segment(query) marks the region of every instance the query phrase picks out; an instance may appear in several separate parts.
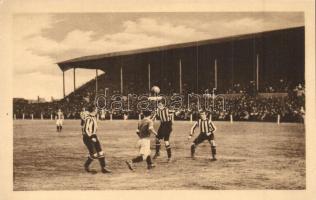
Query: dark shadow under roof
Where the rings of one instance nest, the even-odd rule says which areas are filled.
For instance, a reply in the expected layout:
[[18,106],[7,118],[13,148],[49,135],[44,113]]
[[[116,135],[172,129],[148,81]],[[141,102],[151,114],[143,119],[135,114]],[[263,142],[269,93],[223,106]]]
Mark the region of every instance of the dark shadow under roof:
[[261,36],[267,34],[271,34],[276,33],[282,31],[288,31],[293,30],[304,29],[304,27],[292,27],[294,28],[289,28],[262,32],[245,34],[213,39],[203,40],[191,42],[181,43],[154,47],[123,51],[114,52],[103,54],[93,55],[80,57],[60,62],[57,63],[61,70],[65,71],[72,68],[98,69],[103,68],[97,65],[94,63],[101,62],[105,62],[110,59],[117,57],[124,56],[133,56],[139,54],[150,53],[178,49],[194,47],[199,47],[199,46],[212,44],[221,43],[232,41],[252,38]]

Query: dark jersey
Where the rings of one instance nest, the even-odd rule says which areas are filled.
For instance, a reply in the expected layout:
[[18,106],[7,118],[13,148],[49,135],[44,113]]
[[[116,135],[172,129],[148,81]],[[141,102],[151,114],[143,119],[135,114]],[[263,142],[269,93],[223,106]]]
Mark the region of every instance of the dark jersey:
[[146,118],[142,120],[138,125],[138,134],[140,138],[145,138],[150,137],[150,133],[151,133],[150,129],[153,129],[153,121],[150,119],[146,119]]

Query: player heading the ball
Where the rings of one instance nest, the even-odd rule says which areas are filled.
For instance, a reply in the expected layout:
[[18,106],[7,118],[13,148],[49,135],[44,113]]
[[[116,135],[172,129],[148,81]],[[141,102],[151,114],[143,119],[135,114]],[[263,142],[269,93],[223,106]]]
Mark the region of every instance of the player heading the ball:
[[171,148],[169,140],[170,136],[172,132],[172,119],[173,111],[170,110],[166,107],[164,105],[161,101],[160,103],[159,101],[157,110],[155,116],[156,117],[158,117],[160,121],[160,125],[158,130],[158,134],[156,137],[156,152],[153,158],[155,159],[160,156],[160,149],[161,143],[160,145],[160,140],[164,139],[165,147],[167,152],[168,160],[166,161],[170,162],[171,160]]

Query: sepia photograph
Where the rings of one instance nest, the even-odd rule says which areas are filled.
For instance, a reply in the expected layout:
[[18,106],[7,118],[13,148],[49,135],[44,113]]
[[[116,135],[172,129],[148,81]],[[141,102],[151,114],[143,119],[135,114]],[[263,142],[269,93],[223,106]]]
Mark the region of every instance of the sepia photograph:
[[[152,189],[305,189],[305,136],[304,121],[305,105],[304,72],[304,13],[158,13],[26,14],[15,15],[13,19],[14,58],[14,96],[13,100],[14,128],[14,190],[115,189],[142,189],[150,180]],[[35,87],[24,88],[30,80]],[[91,175],[95,171],[99,174]]]
[[12,154],[12,192],[69,191],[180,191],[258,190],[263,191],[305,191],[308,187],[308,135],[307,126],[310,121],[305,113],[314,113],[314,98],[313,83],[308,82],[315,74],[308,74],[311,61],[306,59],[311,52],[307,48],[307,32],[310,28],[305,11],[272,11],[263,9],[256,11],[138,11],[66,12],[13,12],[10,17],[10,38],[11,78],[10,91],[11,113],[5,115],[11,120]]

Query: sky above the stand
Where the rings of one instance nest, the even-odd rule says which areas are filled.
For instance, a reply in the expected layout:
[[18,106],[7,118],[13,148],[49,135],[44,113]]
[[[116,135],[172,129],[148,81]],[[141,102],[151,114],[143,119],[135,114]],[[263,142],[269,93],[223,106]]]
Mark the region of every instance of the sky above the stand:
[[[38,95],[49,101],[51,97],[62,98],[62,73],[56,63],[62,61],[82,56],[143,48],[178,43],[209,39],[263,31],[280,29],[292,27],[304,26],[304,13],[292,12],[249,12],[237,13],[213,12],[203,13],[173,12],[169,13],[73,13],[51,14],[14,14],[12,27],[13,63],[13,97],[19,97],[29,99],[36,99]],[[95,76],[95,70],[76,69],[76,83],[77,87],[88,81]],[[66,74],[66,95],[73,90],[73,73],[70,69]]]

